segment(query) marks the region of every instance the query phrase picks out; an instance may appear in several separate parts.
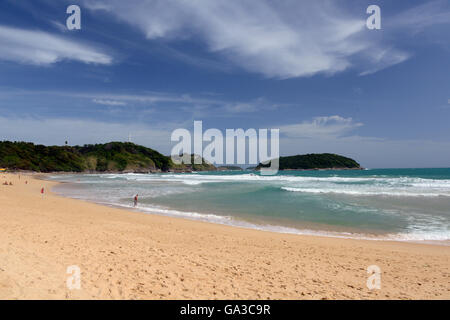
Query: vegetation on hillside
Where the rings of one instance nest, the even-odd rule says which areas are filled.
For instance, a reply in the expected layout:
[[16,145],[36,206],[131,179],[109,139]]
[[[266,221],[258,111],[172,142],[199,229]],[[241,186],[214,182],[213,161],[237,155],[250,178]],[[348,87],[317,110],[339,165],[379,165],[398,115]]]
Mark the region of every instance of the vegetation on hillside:
[[40,172],[134,172],[167,171],[171,170],[184,171],[195,170],[199,171],[204,170],[214,170],[215,167],[203,161],[202,165],[175,165],[170,158],[152,149],[131,143],[113,142],[101,144],[78,146],[47,146],[24,142],[14,142],[4,141],[0,143],[0,167],[16,170],[28,170]]
[[[152,149],[131,143],[115,142],[101,144],[78,146],[47,146],[24,142],[0,141],[0,167],[16,170],[27,170],[41,172],[136,172],[175,171],[179,172],[188,171],[209,171],[218,170],[215,166],[202,159],[200,164],[195,164],[195,159],[199,160],[199,156],[190,154],[191,164],[175,164],[170,157],[164,155]],[[280,157],[279,169],[281,170],[342,168],[349,169],[357,169],[361,166],[353,159],[334,154],[324,153],[326,154],[309,154],[284,157]],[[243,170],[239,167],[224,166],[219,170]],[[270,166],[259,164],[255,169]]]
[[171,166],[171,162],[170,158],[163,155],[155,150],[131,143],[112,142],[107,144],[85,145],[81,147],[76,147],[78,152],[81,154],[86,161],[86,169],[92,171],[97,171],[101,172],[106,171],[122,171],[145,172],[157,170],[168,171]]
[[14,169],[29,170],[41,172],[60,171],[72,171],[79,172],[85,170],[85,163],[83,157],[77,152],[76,148],[70,147],[63,147],[35,145],[33,143],[4,141],[0,143],[0,167],[4,167],[10,169]]

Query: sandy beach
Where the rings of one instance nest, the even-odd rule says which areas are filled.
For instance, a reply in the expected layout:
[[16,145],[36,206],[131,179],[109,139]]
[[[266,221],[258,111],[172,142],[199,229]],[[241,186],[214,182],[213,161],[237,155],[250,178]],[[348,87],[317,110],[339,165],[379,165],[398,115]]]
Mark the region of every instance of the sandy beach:
[[[30,175],[0,174],[0,182],[11,181],[13,186],[0,185],[0,299],[450,299],[450,246],[397,242],[356,240],[282,234],[252,230],[124,210],[57,196],[49,192],[56,182],[42,181]],[[77,265],[81,271],[81,289],[69,290],[66,285],[68,266]],[[366,285],[369,265],[377,265],[381,270],[381,289],[369,290]],[[40,191],[43,186],[46,194],[42,197]]]

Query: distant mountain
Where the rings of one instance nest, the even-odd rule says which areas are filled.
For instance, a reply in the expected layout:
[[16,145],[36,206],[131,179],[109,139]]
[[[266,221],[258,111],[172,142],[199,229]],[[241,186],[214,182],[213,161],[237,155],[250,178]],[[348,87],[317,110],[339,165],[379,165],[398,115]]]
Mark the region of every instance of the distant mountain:
[[[279,158],[279,170],[307,170],[330,169],[362,169],[359,163],[352,159],[343,156],[327,153],[322,154],[311,154],[282,157]],[[260,163],[256,168],[256,171],[263,167],[267,167],[271,164],[264,165]]]
[[4,141],[0,143],[0,167],[16,170],[27,170],[41,172],[135,172],[139,173],[169,171],[192,171],[215,170],[216,168],[202,159],[202,164],[196,165],[177,165],[173,163],[171,158],[163,155],[155,150],[131,143],[115,142],[101,144],[78,146],[52,146],[36,145],[32,143]]

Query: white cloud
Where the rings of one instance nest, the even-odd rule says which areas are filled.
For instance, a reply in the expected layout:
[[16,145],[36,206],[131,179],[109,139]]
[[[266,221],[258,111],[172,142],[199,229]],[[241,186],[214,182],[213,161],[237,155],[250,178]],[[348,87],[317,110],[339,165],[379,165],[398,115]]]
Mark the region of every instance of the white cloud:
[[[155,107],[155,109],[162,108],[167,104],[172,105],[173,109],[177,109],[194,115],[203,117],[220,114],[222,116],[226,115],[233,116],[240,113],[248,113],[262,111],[273,111],[288,104],[278,104],[272,103],[262,97],[246,101],[231,101],[205,94],[196,96],[188,94],[177,94],[162,92],[147,92],[140,94],[120,94],[99,92],[95,93],[59,91],[48,91],[15,89],[10,87],[0,88],[0,97],[13,99],[17,101],[26,97],[29,99],[35,99],[41,101],[53,101],[62,97],[66,98],[85,99],[93,103],[113,107],[129,106],[142,107]],[[5,107],[8,105],[3,103]]]
[[240,101],[228,103],[224,102],[223,110],[231,114],[240,113],[248,113],[266,111],[271,111],[275,110],[279,108],[284,105],[279,104],[275,104],[271,103],[262,97],[248,101]]
[[247,103],[237,102],[239,103],[235,103],[227,105],[225,108],[228,112],[235,113],[241,113],[256,112],[257,110],[257,105],[256,105],[252,103]]
[[311,121],[305,121],[301,123],[288,125],[280,126],[280,134],[290,137],[299,138],[315,138],[338,137],[342,136],[355,129],[363,125],[362,123],[354,122],[352,118],[345,118],[337,115],[331,116],[316,117]]
[[[388,50],[381,40],[366,39],[369,31],[364,24],[367,17],[364,11],[359,15],[351,15],[342,10],[339,3],[323,0],[309,1],[275,1],[265,0],[243,1],[236,0],[222,1],[198,0],[189,1],[173,0],[136,0],[131,8],[125,0],[91,0],[85,2],[85,6],[93,10],[104,10],[141,30],[148,39],[185,39],[191,37],[204,42],[211,52],[220,53],[239,66],[252,72],[261,73],[268,77],[283,78],[309,76],[319,73],[331,74],[348,69],[358,60],[360,70],[368,66],[367,74],[404,61],[409,55],[394,47]],[[373,55],[373,51],[384,54],[382,58]]]
[[151,92],[144,94],[104,94],[100,93],[96,94],[74,93],[69,93],[65,92],[61,93],[55,92],[49,92],[49,94],[63,95],[66,96],[83,97],[87,98],[91,97],[95,100],[104,102],[107,101],[119,101],[124,103],[129,102],[145,103],[149,104],[164,103],[178,103],[182,104],[217,105],[221,105],[225,103],[225,102],[218,100],[211,99],[207,99],[200,97],[193,97],[187,94],[175,94],[160,92]]
[[369,69],[366,70],[360,73],[361,76],[372,74],[379,71],[400,63],[407,60],[411,56],[408,53],[391,48],[380,49],[374,48],[369,54],[368,52],[368,57],[371,62]]
[[0,60],[4,60],[27,64],[40,65],[47,65],[55,63],[62,60],[73,60],[85,63],[102,64],[112,64],[112,57],[89,45],[81,43],[76,41],[64,39],[63,37],[40,31],[22,29],[4,26],[0,26]]
[[52,20],[51,19],[50,24],[59,31],[61,32],[65,32],[69,31],[66,25],[65,25],[58,21]]
[[122,101],[112,100],[97,99],[93,99],[92,101],[97,104],[105,105],[110,106],[125,106],[126,104],[126,103]]
[[427,27],[442,24],[450,24],[450,7],[447,0],[436,0],[427,2],[407,10],[395,16],[387,21],[386,26],[389,28],[406,28],[415,32],[421,31]]

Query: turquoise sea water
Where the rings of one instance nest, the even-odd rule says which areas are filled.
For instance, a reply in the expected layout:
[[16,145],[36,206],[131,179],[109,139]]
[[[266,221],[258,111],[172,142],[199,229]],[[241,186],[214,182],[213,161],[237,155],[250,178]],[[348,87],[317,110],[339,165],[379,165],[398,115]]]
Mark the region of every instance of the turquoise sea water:
[[273,231],[306,234],[316,234],[343,237],[423,241],[450,241],[450,169],[373,169],[360,171],[284,171],[275,176],[261,176],[256,172],[249,171],[237,172],[214,172],[175,174],[114,174],[56,175],[52,179],[73,183],[59,185],[55,191],[64,195],[122,207],[131,207],[134,194],[139,194],[139,209],[151,213],[183,217],[239,226]]

